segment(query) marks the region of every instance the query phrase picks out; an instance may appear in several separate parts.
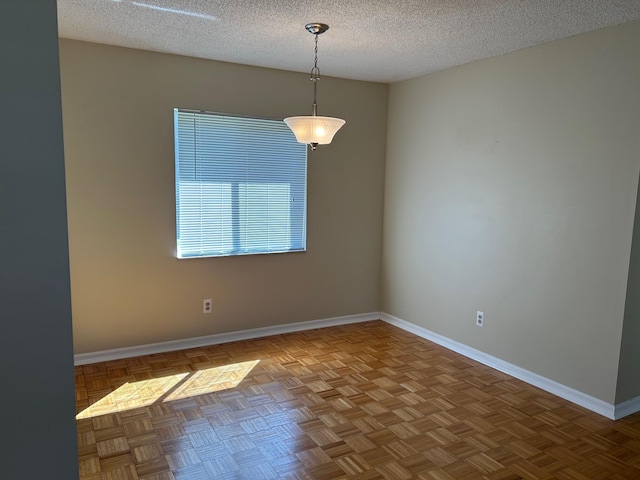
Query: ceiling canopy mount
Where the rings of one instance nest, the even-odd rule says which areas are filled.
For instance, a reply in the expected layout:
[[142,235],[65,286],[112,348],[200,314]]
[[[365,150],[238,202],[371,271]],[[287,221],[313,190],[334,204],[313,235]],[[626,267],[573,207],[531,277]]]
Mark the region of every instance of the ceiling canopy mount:
[[309,32],[313,34],[317,35],[321,34],[325,32],[330,28],[327,24],[319,23],[309,23],[305,25],[305,29]]

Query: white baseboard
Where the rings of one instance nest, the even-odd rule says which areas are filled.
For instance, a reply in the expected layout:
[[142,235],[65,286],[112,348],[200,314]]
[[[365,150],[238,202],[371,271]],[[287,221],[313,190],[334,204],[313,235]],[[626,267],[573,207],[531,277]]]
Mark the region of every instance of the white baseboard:
[[616,420],[638,412],[640,412],[640,396],[634,398],[621,403],[615,405],[614,414],[614,419]]
[[383,321],[426,339],[483,364],[505,373],[571,402],[611,419],[617,419],[640,410],[640,397],[631,401],[623,403],[620,407],[625,406],[618,417],[618,407],[594,397],[502,360],[411,323],[385,313],[381,312],[380,317]]
[[253,329],[171,341],[107,350],[89,353],[74,354],[74,365],[82,365],[158,353],[187,349],[236,341],[250,339],[327,327],[357,323],[380,319],[380,311],[360,314],[336,317]]

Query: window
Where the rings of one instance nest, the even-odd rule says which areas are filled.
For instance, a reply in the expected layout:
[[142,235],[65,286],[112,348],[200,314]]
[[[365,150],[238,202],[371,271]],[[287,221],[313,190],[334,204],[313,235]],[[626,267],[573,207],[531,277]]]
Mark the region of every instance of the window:
[[177,258],[220,256],[301,251],[306,250],[306,180],[307,146],[297,143],[294,135],[281,120],[250,118],[174,109],[176,178]]

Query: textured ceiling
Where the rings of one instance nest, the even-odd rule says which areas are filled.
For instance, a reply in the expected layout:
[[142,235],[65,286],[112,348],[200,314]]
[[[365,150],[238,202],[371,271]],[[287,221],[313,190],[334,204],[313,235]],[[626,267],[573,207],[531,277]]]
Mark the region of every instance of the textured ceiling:
[[346,78],[391,83],[549,41],[621,23],[640,19],[640,0],[303,0],[58,0],[59,32],[61,37],[149,50],[308,73],[313,63],[313,36],[303,28],[307,22],[322,22],[330,25],[329,31],[319,37],[319,66],[322,74]]

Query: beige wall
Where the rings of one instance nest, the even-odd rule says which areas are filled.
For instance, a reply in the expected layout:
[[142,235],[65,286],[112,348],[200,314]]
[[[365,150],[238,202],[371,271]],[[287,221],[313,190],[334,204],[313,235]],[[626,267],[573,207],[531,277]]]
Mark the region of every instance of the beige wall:
[[[311,85],[307,75],[65,40],[61,40],[60,48],[69,227],[74,340],[75,352],[80,353],[379,310],[381,239],[387,96],[387,85],[326,78],[319,85],[319,113],[345,118],[348,122],[331,144],[308,156],[308,236],[306,253],[184,260],[175,259],[175,227],[173,107],[180,107],[258,116],[279,117],[310,113]],[[202,298],[213,298],[214,314],[202,315]]]
[[[640,159],[640,55],[640,23],[636,22],[531,48],[394,85],[390,88],[383,252],[382,310],[607,402],[614,402]],[[482,329],[475,326],[475,310],[485,310],[486,326]]]

